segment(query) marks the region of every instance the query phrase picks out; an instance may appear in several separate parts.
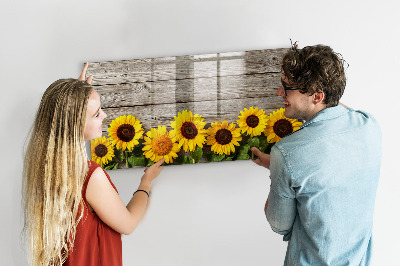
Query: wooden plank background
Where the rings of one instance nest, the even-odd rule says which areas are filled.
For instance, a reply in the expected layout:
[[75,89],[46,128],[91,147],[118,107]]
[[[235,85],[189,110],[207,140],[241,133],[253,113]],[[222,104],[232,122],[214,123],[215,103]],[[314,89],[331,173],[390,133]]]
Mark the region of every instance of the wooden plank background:
[[94,77],[92,84],[100,96],[103,109],[107,116],[103,123],[103,135],[107,135],[107,127],[112,120],[122,115],[133,115],[142,122],[145,132],[159,125],[164,125],[171,130],[170,123],[178,113],[186,109],[204,117],[208,125],[213,122],[226,120],[230,122],[236,122],[241,111],[252,106],[263,109],[267,114],[283,106],[283,99],[275,94],[280,85],[281,60],[287,49],[272,49],[197,55],[100,62],[90,62],[87,74]]

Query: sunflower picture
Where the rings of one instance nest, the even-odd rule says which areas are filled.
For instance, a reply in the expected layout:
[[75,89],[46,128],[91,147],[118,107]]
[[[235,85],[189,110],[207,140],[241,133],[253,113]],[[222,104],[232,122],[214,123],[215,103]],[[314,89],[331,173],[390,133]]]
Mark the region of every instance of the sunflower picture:
[[105,165],[106,164],[112,160],[114,156],[114,147],[110,139],[105,139],[107,138],[103,136],[90,141],[91,142],[91,157],[93,161],[101,165]]
[[253,106],[248,109],[244,108],[244,111],[240,111],[241,115],[239,116],[239,120],[237,120],[237,122],[242,132],[252,137],[261,135],[264,130],[265,130],[267,122],[267,117],[265,114],[264,110],[256,108],[255,109]]
[[206,144],[211,146],[211,151],[220,155],[224,154],[229,155],[235,152],[235,146],[240,146],[239,142],[242,140],[241,134],[240,132],[240,128],[236,128],[236,126],[234,123],[228,124],[228,121],[223,121],[221,124],[218,120],[217,122],[211,124],[211,127],[207,131],[208,136],[207,139]]
[[111,137],[113,145],[115,145],[117,149],[132,151],[133,147],[139,144],[139,139],[143,138],[144,131],[141,122],[132,115],[124,116],[126,115],[118,117],[112,121],[108,130],[109,136]]
[[264,110],[252,107],[248,109],[244,108],[240,113],[238,124],[228,122],[228,120],[212,122],[208,129],[204,128],[206,124],[203,117],[188,110],[183,110],[169,122],[172,128],[170,131],[165,124],[152,127],[145,133],[141,122],[132,115],[118,117],[111,122],[108,129],[109,138],[103,137],[91,141],[91,150],[92,160],[102,165],[106,171],[121,168],[125,164],[127,168],[139,166],[150,166],[165,157],[165,164],[193,164],[201,162],[219,162],[224,161],[247,160],[254,157],[250,148],[257,147],[261,152],[269,153],[273,145],[284,137],[299,129],[302,123],[297,120],[286,118],[284,114],[285,109],[281,108],[266,116]]
[[[96,77],[94,85],[100,97],[102,109],[108,116],[104,118],[103,135],[107,138],[111,138],[114,149],[114,158],[103,167],[108,170],[137,167],[149,167],[161,158],[165,158],[165,166],[255,159],[251,149],[256,146],[261,152],[269,153],[279,137],[298,128],[298,121],[285,120],[268,126],[269,114],[284,106],[281,98],[276,93],[281,84],[282,69],[280,64],[289,48],[222,52],[215,53],[159,57],[97,62],[91,62],[87,69],[86,75]],[[289,121],[292,127],[288,126],[285,121]]]
[[205,120],[201,116],[197,114],[193,115],[191,111],[183,110],[182,113],[178,112],[178,116],[174,116],[174,121],[171,121],[171,126],[174,130],[176,135],[176,141],[179,142],[179,146],[183,148],[186,152],[195,150],[196,146],[202,148],[205,141],[207,130],[203,127],[207,124],[202,120]]
[[173,130],[167,131],[166,126],[158,126],[158,128],[151,128],[151,130],[146,133],[146,136],[144,136],[144,146],[142,149],[144,152],[144,156],[154,162],[156,162],[165,157],[165,163],[169,164],[173,162],[173,159],[178,157],[177,153],[181,150],[178,144],[175,140],[175,131]]
[[238,124],[228,122],[228,120],[212,122],[208,129],[204,128],[206,124],[203,117],[188,110],[184,110],[178,113],[170,123],[172,129],[168,130],[166,124],[152,127],[145,134],[141,122],[132,115],[118,117],[111,122],[108,129],[109,138],[103,137],[91,141],[91,149],[92,159],[109,170],[121,168],[125,162],[126,168],[141,166],[150,166],[165,157],[165,164],[192,164],[202,162],[215,162],[253,159],[251,148],[256,146],[261,152],[269,153],[273,145],[284,137],[299,129],[302,123],[294,119],[289,119],[284,116],[285,108],[281,108],[266,116],[264,110],[252,107],[248,109],[244,108],[240,113]]
[[302,123],[295,119],[290,119],[285,117],[284,114],[285,108],[281,108],[268,116],[267,126],[264,132],[265,137],[266,135],[268,143],[275,143],[279,141],[284,137],[292,133],[297,130],[301,127]]

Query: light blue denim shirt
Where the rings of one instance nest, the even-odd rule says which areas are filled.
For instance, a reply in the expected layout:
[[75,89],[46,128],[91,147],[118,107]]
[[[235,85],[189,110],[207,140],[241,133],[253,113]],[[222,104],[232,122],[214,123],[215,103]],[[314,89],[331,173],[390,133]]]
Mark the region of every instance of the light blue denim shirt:
[[381,154],[381,133],[378,123],[371,115],[364,112],[347,109],[342,106],[337,106],[322,110],[303,124],[299,130],[284,138],[272,147],[271,154],[270,173],[271,185],[268,199],[269,203],[266,213],[267,219],[274,231],[283,235],[284,241],[289,241],[284,265],[371,265],[372,233],[373,214],[376,191],[380,172]]

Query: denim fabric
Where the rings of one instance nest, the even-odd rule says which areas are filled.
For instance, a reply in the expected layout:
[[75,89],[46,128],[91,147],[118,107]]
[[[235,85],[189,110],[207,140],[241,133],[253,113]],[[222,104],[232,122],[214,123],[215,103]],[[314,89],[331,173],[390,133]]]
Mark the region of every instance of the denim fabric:
[[337,106],[323,110],[310,119],[297,131],[283,139],[273,146],[271,153],[270,173],[271,183],[268,207],[266,213],[267,219],[274,231],[283,235],[284,241],[289,241],[284,265],[371,265],[373,211],[380,170],[381,156],[381,132],[377,121],[370,115],[364,112],[347,109],[341,106]]

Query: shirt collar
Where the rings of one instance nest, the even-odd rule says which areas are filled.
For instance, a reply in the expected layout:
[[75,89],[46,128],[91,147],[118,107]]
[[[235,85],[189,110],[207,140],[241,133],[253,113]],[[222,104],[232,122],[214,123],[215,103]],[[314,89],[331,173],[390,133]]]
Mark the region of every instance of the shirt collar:
[[341,116],[349,111],[347,109],[341,105],[339,105],[337,106],[331,107],[323,109],[308,120],[301,126],[301,128],[305,127],[312,123],[323,121],[335,118]]

